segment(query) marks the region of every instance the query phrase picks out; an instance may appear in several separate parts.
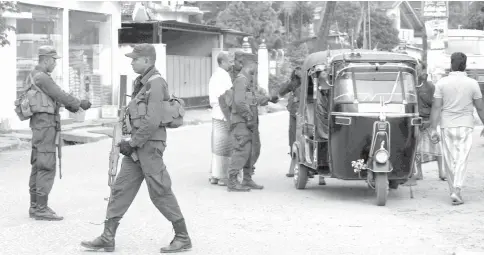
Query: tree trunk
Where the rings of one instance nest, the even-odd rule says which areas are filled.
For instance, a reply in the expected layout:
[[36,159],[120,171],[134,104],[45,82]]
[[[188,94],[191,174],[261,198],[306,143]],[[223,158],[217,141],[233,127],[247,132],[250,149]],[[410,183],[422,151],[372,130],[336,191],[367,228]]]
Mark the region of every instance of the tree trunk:
[[329,33],[332,19],[336,5],[337,1],[330,1],[326,2],[325,10],[323,15],[320,29],[318,33],[315,48],[314,52],[327,50],[328,42],[328,37]]

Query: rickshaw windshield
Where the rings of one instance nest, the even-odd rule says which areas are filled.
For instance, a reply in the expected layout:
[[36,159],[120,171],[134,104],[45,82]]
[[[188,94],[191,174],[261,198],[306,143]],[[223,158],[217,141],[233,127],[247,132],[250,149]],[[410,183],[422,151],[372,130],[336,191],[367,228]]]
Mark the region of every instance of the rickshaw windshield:
[[389,103],[402,103],[404,99],[409,103],[416,103],[417,101],[415,85],[415,77],[412,73],[402,70],[395,70],[375,71],[350,69],[350,70],[342,72],[336,79],[334,85],[334,102],[345,103],[353,103],[357,98],[358,102],[375,103],[380,103],[380,98]]

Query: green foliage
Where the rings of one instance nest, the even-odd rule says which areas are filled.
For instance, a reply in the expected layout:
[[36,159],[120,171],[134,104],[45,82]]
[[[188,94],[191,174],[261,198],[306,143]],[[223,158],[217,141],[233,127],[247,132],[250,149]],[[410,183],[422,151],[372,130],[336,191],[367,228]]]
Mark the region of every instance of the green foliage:
[[348,34],[351,36],[351,31],[355,29],[357,23],[360,16],[361,9],[361,5],[356,1],[351,1],[345,2],[341,1],[336,4],[336,7],[334,12],[332,25],[331,30],[349,33]]
[[301,67],[306,57],[308,56],[309,52],[307,45],[305,43],[298,46],[289,45],[285,50],[285,61],[281,66],[279,70],[279,75],[270,75],[269,80],[269,87],[273,92],[273,89],[279,89],[280,85],[288,81],[293,70],[297,67]]
[[[387,50],[392,49],[399,44],[398,31],[392,27],[391,19],[387,17],[385,12],[380,11],[373,7],[371,7],[371,34],[372,48],[378,45],[378,49]],[[334,13],[330,30],[344,32],[351,36],[356,28],[361,12],[361,6],[359,2],[353,1],[341,1],[337,3]],[[355,38],[357,41],[357,46],[361,49],[363,38],[363,30],[362,28],[359,34],[355,34]],[[367,32],[368,30],[368,23],[367,26]]]
[[[227,7],[227,8],[219,13],[216,19],[216,25],[225,28],[229,28],[244,32],[251,34],[255,37],[258,37],[262,29],[264,30],[266,38],[271,38],[272,33],[280,27],[280,22],[278,19],[277,14],[271,6],[271,2],[266,2],[262,1],[258,2],[244,2],[239,1],[235,2],[231,2]],[[233,47],[239,47],[243,44],[241,38],[231,38],[227,38],[227,43]]]
[[463,28],[467,25],[469,18],[463,13],[464,11],[462,4],[466,4],[469,2],[449,2],[449,21],[448,23],[449,29],[458,29],[460,24]]
[[[391,50],[399,44],[400,40],[398,37],[399,33],[397,29],[393,28],[391,21],[386,15],[383,11],[371,11],[371,47],[373,48],[377,45],[378,49],[385,50]],[[360,41],[362,41],[362,35],[360,35]],[[368,23],[366,29],[368,32]]]
[[11,26],[6,25],[5,19],[3,18],[2,17],[3,13],[7,11],[10,12],[18,12],[18,8],[17,7],[16,2],[8,1],[0,1],[0,47],[11,44],[9,43],[7,36],[6,31],[15,31],[15,28]]
[[284,27],[289,30],[289,34],[294,37],[300,39],[302,32],[302,27],[306,27],[313,22],[313,15],[314,7],[312,2],[304,1],[277,1],[272,3],[273,9],[278,13],[278,17]]

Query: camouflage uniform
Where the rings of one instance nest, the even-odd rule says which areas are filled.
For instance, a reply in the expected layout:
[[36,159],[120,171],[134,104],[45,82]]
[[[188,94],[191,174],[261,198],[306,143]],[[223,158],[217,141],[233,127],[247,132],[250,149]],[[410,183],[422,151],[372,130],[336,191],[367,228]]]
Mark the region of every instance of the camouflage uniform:
[[[60,132],[60,119],[59,110],[62,104],[71,112],[77,112],[81,105],[81,101],[65,92],[57,85],[48,72],[46,67],[38,65],[30,74],[28,82],[35,85],[40,91],[42,102],[37,102],[37,107],[30,119],[30,127],[32,131],[32,142],[31,165],[32,165],[29,183],[30,201],[29,216],[38,220],[61,220],[64,218],[57,215],[52,209],[48,207],[48,197],[53,186],[56,173],[56,138],[57,132]],[[50,46],[41,46],[38,50],[39,56],[50,56],[55,59],[60,58],[54,48]]]
[[[229,178],[228,191],[247,191],[251,188],[256,189],[261,189],[264,187],[256,184],[252,179],[254,172],[254,166],[260,154],[260,149],[261,145],[259,136],[258,123],[258,105],[266,105],[271,99],[266,96],[258,94],[252,80],[252,75],[248,74],[242,70],[238,75],[233,84],[234,91],[234,95],[231,118],[231,133],[233,141],[233,150],[230,163],[229,172]],[[243,169],[244,175],[244,179],[241,186],[236,182],[236,177],[240,169]],[[255,62],[255,55],[251,54],[245,54],[245,63]]]
[[[134,161],[131,157],[123,156],[121,168],[113,187],[110,201],[108,205],[104,231],[102,235],[92,241],[85,241],[80,244],[84,247],[97,250],[114,251],[115,245],[115,234],[120,221],[132,203],[141,185],[145,179],[148,188],[150,197],[153,203],[163,216],[171,222],[175,231],[175,237],[168,247],[161,248],[160,252],[176,252],[191,248],[191,241],[188,235],[184,218],[176,198],[171,188],[172,182],[163,159],[167,136],[166,127],[160,126],[162,119],[162,102],[170,99],[167,84],[155,67],[151,66],[134,81],[132,98],[127,109],[130,124],[132,128],[129,144],[138,155],[139,161]],[[156,52],[153,46],[148,44],[142,44],[134,47],[133,52],[125,55],[134,59],[140,57],[156,56]]]

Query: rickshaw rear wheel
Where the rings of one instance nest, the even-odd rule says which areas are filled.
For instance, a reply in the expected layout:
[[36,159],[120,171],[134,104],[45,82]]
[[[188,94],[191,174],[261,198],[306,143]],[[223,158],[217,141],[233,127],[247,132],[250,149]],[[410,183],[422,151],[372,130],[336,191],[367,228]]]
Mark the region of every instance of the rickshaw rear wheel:
[[375,173],[375,187],[377,199],[377,205],[380,206],[385,206],[387,201],[389,189],[388,173]]
[[297,190],[298,189],[305,189],[306,185],[308,181],[308,175],[309,169],[305,165],[301,164],[299,160],[299,157],[296,153],[296,156],[291,160],[295,161],[293,165],[294,165],[294,172],[293,170],[294,176],[294,184]]

